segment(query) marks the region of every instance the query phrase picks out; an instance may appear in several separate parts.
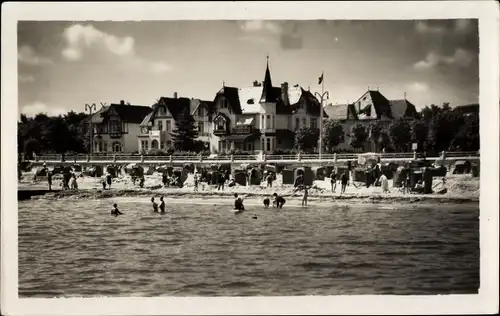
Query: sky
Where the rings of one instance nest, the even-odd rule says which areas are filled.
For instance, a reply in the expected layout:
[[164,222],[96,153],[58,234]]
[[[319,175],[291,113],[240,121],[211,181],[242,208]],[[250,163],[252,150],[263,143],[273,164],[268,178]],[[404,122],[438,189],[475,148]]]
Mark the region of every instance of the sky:
[[330,102],[339,104],[356,101],[367,89],[378,90],[389,99],[403,99],[405,95],[419,109],[426,105],[450,102],[452,106],[479,102],[479,72],[478,61],[479,45],[477,20],[375,20],[371,21],[339,20],[262,20],[240,21],[221,20],[217,21],[194,21],[80,22],[22,21],[18,22],[18,111],[31,116],[41,111],[54,116],[72,110],[83,113],[86,104],[117,103],[123,100],[132,104],[151,106],[161,96],[170,97],[177,91],[178,96],[212,100],[223,85],[239,87],[251,86],[254,80],[263,81],[267,54],[274,87],[286,81],[291,85],[298,84],[314,92],[321,92],[318,77],[324,72],[324,89],[329,92]]

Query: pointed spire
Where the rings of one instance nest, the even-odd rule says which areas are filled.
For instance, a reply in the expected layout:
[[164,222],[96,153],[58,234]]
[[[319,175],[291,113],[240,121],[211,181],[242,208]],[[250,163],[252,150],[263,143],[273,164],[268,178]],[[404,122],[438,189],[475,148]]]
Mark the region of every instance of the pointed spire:
[[271,78],[269,67],[269,55],[267,55],[266,58],[266,69],[265,76],[263,84],[263,89],[261,98],[260,102],[273,102],[276,100],[273,100],[272,95],[272,87],[273,89]]

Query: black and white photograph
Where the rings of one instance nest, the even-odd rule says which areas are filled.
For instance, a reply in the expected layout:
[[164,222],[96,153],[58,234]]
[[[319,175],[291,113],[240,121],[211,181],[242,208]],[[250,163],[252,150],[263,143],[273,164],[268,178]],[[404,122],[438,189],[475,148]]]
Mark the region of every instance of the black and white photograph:
[[[401,1],[402,18],[384,11],[381,3],[289,3],[283,2],[231,3],[157,3],[145,3],[143,16],[114,4],[116,11],[87,7],[66,4],[42,17],[41,3],[9,23],[9,59],[2,54],[2,88],[2,280],[16,283],[14,288],[1,287],[21,306],[24,300],[59,301],[84,298],[82,311],[101,313],[114,311],[171,314],[169,307],[152,311],[144,300],[139,306],[125,299],[170,299],[168,306],[184,298],[218,299],[216,307],[179,306],[174,313],[294,313],[301,312],[320,313],[320,305],[307,309],[300,298],[381,297],[457,299],[472,298],[476,309],[498,313],[498,14],[488,14],[486,8],[499,8],[492,2],[474,11],[441,1],[441,8],[457,9],[455,17],[438,9],[439,1],[427,7],[432,19],[417,11],[412,19]],[[102,303],[108,298],[123,298],[105,309],[86,307],[89,298]],[[263,297],[271,301],[292,298],[271,310],[250,300]],[[414,301],[393,310],[424,313],[420,302]],[[486,28],[493,29],[491,46],[483,46]],[[324,7],[339,8],[336,17],[328,17]],[[46,310],[29,310],[32,315],[52,312],[48,304]],[[371,310],[349,302],[361,314]],[[221,16],[223,8],[233,8],[236,13]],[[15,258],[6,258],[6,249],[13,247]],[[233,309],[237,297],[246,308]],[[165,18],[155,11],[169,10]],[[327,313],[340,313],[332,305]],[[483,21],[477,12],[487,12]]]

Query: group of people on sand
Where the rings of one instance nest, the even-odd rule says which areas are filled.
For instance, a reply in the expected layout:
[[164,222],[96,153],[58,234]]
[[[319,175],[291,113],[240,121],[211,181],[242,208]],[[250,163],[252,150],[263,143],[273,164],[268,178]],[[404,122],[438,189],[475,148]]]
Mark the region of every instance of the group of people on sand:
[[[63,173],[63,178],[60,185],[62,190],[77,190],[78,188],[77,177],[75,173]],[[47,173],[47,178],[48,188],[50,192],[52,190],[53,180],[53,174],[50,170]]]

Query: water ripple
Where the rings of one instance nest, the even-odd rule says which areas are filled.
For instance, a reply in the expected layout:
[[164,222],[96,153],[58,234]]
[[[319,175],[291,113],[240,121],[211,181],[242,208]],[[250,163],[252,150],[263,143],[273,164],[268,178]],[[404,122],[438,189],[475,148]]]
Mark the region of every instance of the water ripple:
[[[136,201],[113,199],[125,214],[116,218],[109,215],[110,206],[107,201],[71,201],[71,206],[62,201],[19,201],[19,296],[24,297],[161,296],[280,295],[395,294],[424,294],[477,293],[479,285],[479,238],[478,205],[430,206],[414,207],[396,206],[390,209],[368,204],[318,209],[301,209],[288,206],[278,212],[259,209],[237,216],[230,213],[231,206],[211,205],[192,206],[169,204],[169,212],[165,214],[151,213],[146,199]],[[258,220],[250,219],[256,213]]]

